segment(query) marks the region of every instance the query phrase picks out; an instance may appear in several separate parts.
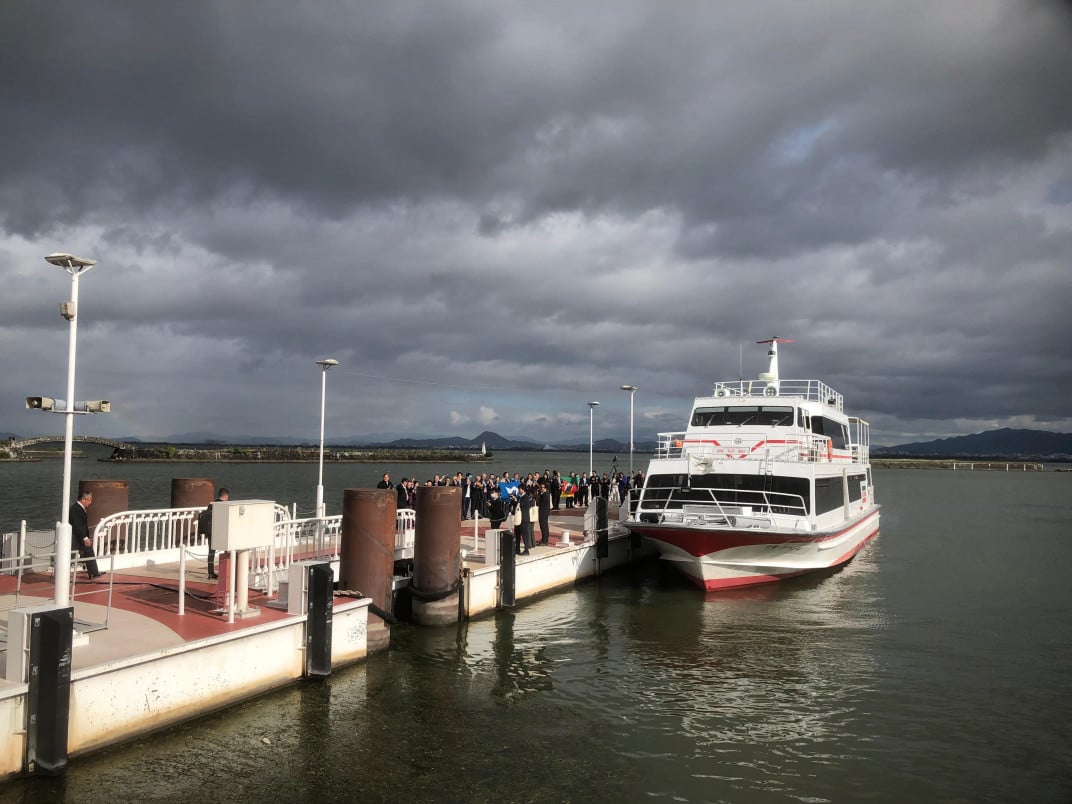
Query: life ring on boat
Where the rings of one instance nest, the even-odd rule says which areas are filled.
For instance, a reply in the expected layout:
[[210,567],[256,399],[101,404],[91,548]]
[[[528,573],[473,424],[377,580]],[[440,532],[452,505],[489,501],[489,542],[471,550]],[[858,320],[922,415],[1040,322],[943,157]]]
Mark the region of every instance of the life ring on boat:
[[675,439],[673,443],[674,447],[680,450],[683,446],[683,442],[684,441]]
[[832,439],[827,441],[827,456],[828,462],[832,462],[833,458]]

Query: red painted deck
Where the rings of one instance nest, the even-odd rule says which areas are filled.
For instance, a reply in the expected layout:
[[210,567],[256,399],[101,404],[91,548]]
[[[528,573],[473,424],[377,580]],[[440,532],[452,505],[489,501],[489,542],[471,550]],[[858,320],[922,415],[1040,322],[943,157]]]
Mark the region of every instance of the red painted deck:
[[[218,593],[216,582],[209,581],[205,562],[187,559],[185,613],[178,614],[179,588],[179,563],[165,564],[115,571],[90,582],[83,571],[78,572],[72,600],[77,622],[91,624],[82,628],[89,636],[89,645],[75,645],[74,670],[140,654],[150,650],[240,631],[291,617],[286,611],[268,607],[269,598],[251,588],[248,595],[249,606],[259,609],[257,616],[237,617],[228,624],[224,596]],[[564,530],[570,531],[570,541],[575,544],[582,539],[584,509],[562,509],[550,512],[550,546],[537,546],[532,556],[556,549]],[[46,602],[53,597],[54,583],[51,573],[28,573],[23,576],[19,606],[31,606]],[[474,551],[474,522],[469,520],[459,522],[461,546],[471,554],[469,564],[474,567],[482,566],[481,554]],[[0,617],[6,619],[7,611],[14,607],[14,597],[17,580],[15,576],[0,575],[0,598],[3,602]],[[487,520],[479,520],[479,547],[483,548],[489,524]],[[541,536],[538,523],[534,523],[534,538],[538,542]],[[100,569],[107,570],[108,560],[100,559]],[[612,520],[617,515],[613,505],[608,513]],[[108,617],[108,628],[97,628]],[[111,595],[111,612],[107,609]]]

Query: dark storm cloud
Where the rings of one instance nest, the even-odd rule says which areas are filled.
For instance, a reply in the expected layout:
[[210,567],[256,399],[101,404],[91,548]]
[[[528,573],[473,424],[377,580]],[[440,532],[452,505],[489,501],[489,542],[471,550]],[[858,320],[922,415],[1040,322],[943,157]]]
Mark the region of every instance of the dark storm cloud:
[[[585,399],[610,394],[624,381],[640,386],[638,415],[651,430],[680,427],[690,397],[737,373],[740,343],[747,375],[762,368],[762,351],[749,342],[775,333],[799,338],[782,363],[786,374],[827,377],[877,425],[884,443],[1013,423],[1067,429],[1072,359],[1061,338],[1072,293],[1067,267],[1072,135],[1072,31],[1068,3],[669,3],[612,3],[13,3],[0,7],[4,160],[0,160],[0,255],[11,292],[0,304],[1,369],[18,380],[0,401],[13,410],[24,387],[53,385],[63,374],[65,332],[54,310],[65,280],[40,260],[56,248],[93,253],[102,263],[84,282],[79,371],[129,401],[108,427],[145,436],[186,430],[309,435],[318,424],[290,411],[317,408],[315,356],[335,355],[336,432],[443,432],[492,420],[499,430],[550,440],[587,436]],[[599,408],[605,427],[626,431],[622,394]],[[0,413],[0,429],[25,430],[26,417]]]

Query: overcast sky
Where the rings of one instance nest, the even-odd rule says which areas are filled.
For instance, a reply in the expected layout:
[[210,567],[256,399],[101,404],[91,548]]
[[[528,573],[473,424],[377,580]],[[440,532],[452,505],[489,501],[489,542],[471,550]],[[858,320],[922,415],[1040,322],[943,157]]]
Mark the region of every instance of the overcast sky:
[[1072,432],[1072,11],[1068,2],[942,0],[487,2],[25,2],[0,3],[0,433],[62,433],[62,418],[24,410],[26,394],[65,396],[69,327],[58,313],[72,282],[42,257],[59,250],[99,261],[80,281],[76,398],[112,399],[113,414],[76,420],[79,433],[154,439],[191,432],[318,439],[322,357],[341,361],[327,376],[327,437],[498,433],[549,442],[588,441],[588,400],[597,400],[595,436],[629,438],[629,396],[618,386],[634,384],[636,439],[683,428],[693,396],[710,393],[713,381],[766,370],[763,337],[795,337],[781,352],[782,377],[820,377],[845,395],[847,411],[871,420],[873,444],[894,444],[1011,426]]

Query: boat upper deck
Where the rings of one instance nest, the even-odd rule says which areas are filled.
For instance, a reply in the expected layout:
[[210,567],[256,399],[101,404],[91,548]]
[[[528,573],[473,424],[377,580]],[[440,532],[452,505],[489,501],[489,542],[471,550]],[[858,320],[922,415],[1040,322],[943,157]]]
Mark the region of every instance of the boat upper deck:
[[753,397],[768,399],[772,397],[788,397],[829,406],[840,412],[844,412],[844,404],[843,395],[818,379],[779,379],[762,377],[758,379],[744,379],[716,382],[712,395],[717,398],[732,398]]

